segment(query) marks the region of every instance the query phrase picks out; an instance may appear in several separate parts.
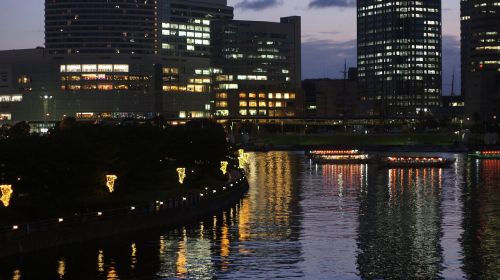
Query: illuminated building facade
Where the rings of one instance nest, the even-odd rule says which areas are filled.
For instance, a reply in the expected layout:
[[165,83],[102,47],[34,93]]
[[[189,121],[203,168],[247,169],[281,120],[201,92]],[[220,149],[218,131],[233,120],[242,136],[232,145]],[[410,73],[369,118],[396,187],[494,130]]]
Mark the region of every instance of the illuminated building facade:
[[497,0],[461,0],[461,7],[462,79],[462,91],[465,97],[466,113],[468,117],[476,116],[484,120],[496,121],[500,116],[500,34],[500,2]]
[[215,43],[214,64],[222,71],[215,76],[215,101],[216,115],[222,117],[293,117],[299,113],[299,92],[301,80],[301,18],[297,16],[281,18],[280,22],[265,22],[232,20],[215,22]]
[[[214,100],[229,93],[224,86],[224,74],[235,78],[238,90],[234,100],[234,112],[256,116],[294,116],[300,81],[300,17],[283,18],[280,23],[233,21],[233,7],[228,6],[226,0],[148,0],[144,1],[128,0],[113,1],[103,0],[45,0],[45,48],[0,52],[0,122],[17,122],[22,120],[47,122],[60,120],[65,116],[73,116],[79,119],[121,119],[125,118],[144,119],[161,114],[169,118],[190,118],[211,117],[226,100]],[[232,56],[232,48],[241,48],[248,56],[245,60],[220,59],[223,55]],[[242,33],[220,36],[215,36],[223,29]],[[260,42],[259,46],[252,45],[254,40]],[[241,40],[237,45],[232,39]],[[246,96],[240,100],[240,93]],[[221,110],[229,111],[227,106]]]
[[367,114],[386,116],[397,116],[420,115],[434,109],[440,105],[441,91],[441,70],[442,66],[441,45],[441,1],[432,0],[412,1],[408,0],[392,1],[357,0],[358,48],[358,71],[361,99],[366,106]]
[[167,116],[185,118],[207,117],[211,115],[213,109],[211,103],[213,91],[213,74],[218,70],[213,69],[211,54],[213,49],[213,21],[233,19],[233,8],[228,6],[226,0],[160,0],[158,9],[159,13],[158,32],[159,41],[158,45],[162,60],[161,96],[157,104],[157,109]]

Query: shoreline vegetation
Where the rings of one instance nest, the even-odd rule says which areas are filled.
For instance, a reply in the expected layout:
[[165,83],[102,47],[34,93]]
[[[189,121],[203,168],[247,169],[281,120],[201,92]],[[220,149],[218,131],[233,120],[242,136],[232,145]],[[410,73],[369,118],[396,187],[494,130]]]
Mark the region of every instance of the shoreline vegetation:
[[[143,204],[160,197],[166,200],[173,198],[196,196],[207,187],[223,185],[230,180],[230,174],[237,169],[237,161],[234,157],[235,152],[227,141],[224,127],[210,120],[195,120],[181,126],[170,126],[157,119],[140,124],[128,125],[113,125],[81,123],[72,118],[66,118],[45,136],[29,134],[29,126],[25,123],[19,123],[6,131],[2,131],[0,143],[0,184],[11,184],[13,190],[9,207],[0,206],[0,225],[11,225],[52,218],[121,208],[136,204]],[[113,193],[107,184],[107,175],[115,176]],[[229,161],[228,174],[223,174],[220,169],[222,161]],[[178,169],[183,168],[186,174],[184,182],[180,183]]]

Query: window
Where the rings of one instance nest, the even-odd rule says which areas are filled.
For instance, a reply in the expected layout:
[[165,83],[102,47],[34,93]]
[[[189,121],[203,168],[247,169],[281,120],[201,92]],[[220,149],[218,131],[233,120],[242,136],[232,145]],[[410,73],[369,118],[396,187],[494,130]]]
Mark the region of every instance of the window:
[[114,72],[118,72],[127,73],[129,72],[129,65],[125,64],[115,64],[114,67]]
[[106,79],[106,75],[104,74],[82,74],[81,77],[81,79],[86,81],[97,80],[104,80]]
[[226,99],[228,98],[228,94],[226,93],[217,93],[216,96],[217,99]]
[[0,95],[0,103],[5,102],[21,102],[23,100],[23,96],[21,95]]
[[114,85],[113,89],[114,88],[116,90],[128,90],[128,85],[125,85],[122,84],[118,85]]
[[20,76],[18,79],[18,83],[21,84],[28,84],[32,81],[31,80],[28,76],[24,75]]
[[83,64],[82,67],[82,72],[97,72],[97,65],[95,64]]
[[240,101],[239,104],[240,107],[247,107],[248,105],[249,104],[245,101]]
[[98,86],[98,90],[104,91],[108,91],[113,90],[113,85],[109,84],[99,84]]
[[225,90],[238,89],[238,84],[220,84],[219,89]]
[[224,108],[228,107],[228,102],[226,101],[220,101],[216,102],[216,107],[220,108]]
[[229,110],[217,110],[216,113],[217,116],[229,116]]
[[84,84],[81,89],[84,90],[95,90],[97,89],[97,85],[93,84]]
[[162,48],[165,49],[173,49],[173,46],[170,44],[166,43],[162,43]]
[[177,74],[179,73],[179,69],[177,68],[163,68],[163,73],[166,74]]
[[12,114],[10,113],[0,113],[0,120],[4,121],[8,120],[7,121],[12,119]]
[[81,72],[81,65],[77,64],[79,65],[66,65],[66,72],[73,72],[71,73],[77,72]]
[[113,65],[111,64],[101,64],[99,65],[98,66],[98,72],[112,72],[113,70]]

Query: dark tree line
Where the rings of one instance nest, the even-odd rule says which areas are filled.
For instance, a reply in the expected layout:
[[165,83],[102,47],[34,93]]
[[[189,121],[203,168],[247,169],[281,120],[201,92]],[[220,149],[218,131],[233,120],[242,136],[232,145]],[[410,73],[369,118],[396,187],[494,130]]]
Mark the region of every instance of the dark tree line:
[[105,191],[105,174],[115,174],[119,177],[117,192],[132,192],[138,189],[145,190],[149,188],[167,188],[176,186],[177,178],[176,167],[184,167],[199,171],[198,174],[207,174],[217,176],[221,161],[226,159],[230,149],[223,127],[209,120],[196,120],[180,126],[168,126],[157,120],[149,121],[144,124],[122,125],[100,125],[76,122],[73,118],[66,118],[46,136],[30,135],[26,124],[18,124],[8,130],[2,130],[3,137],[0,141],[0,172],[2,181],[14,184],[17,193],[44,194],[48,193],[61,196],[97,195]]

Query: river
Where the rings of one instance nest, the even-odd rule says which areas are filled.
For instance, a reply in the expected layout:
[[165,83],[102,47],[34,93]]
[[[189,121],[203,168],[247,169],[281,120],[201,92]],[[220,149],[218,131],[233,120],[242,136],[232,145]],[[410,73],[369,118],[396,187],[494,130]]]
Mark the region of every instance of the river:
[[0,279],[111,279],[289,279],[293,278],[310,279],[495,279],[500,275],[500,160],[470,160],[464,155],[444,154],[458,159],[451,168],[386,169],[373,165],[329,165],[317,166],[310,163],[302,153],[285,152],[253,153],[248,168],[250,187],[249,193],[235,206],[202,221],[172,229],[155,230],[53,249],[11,258],[0,260]]

